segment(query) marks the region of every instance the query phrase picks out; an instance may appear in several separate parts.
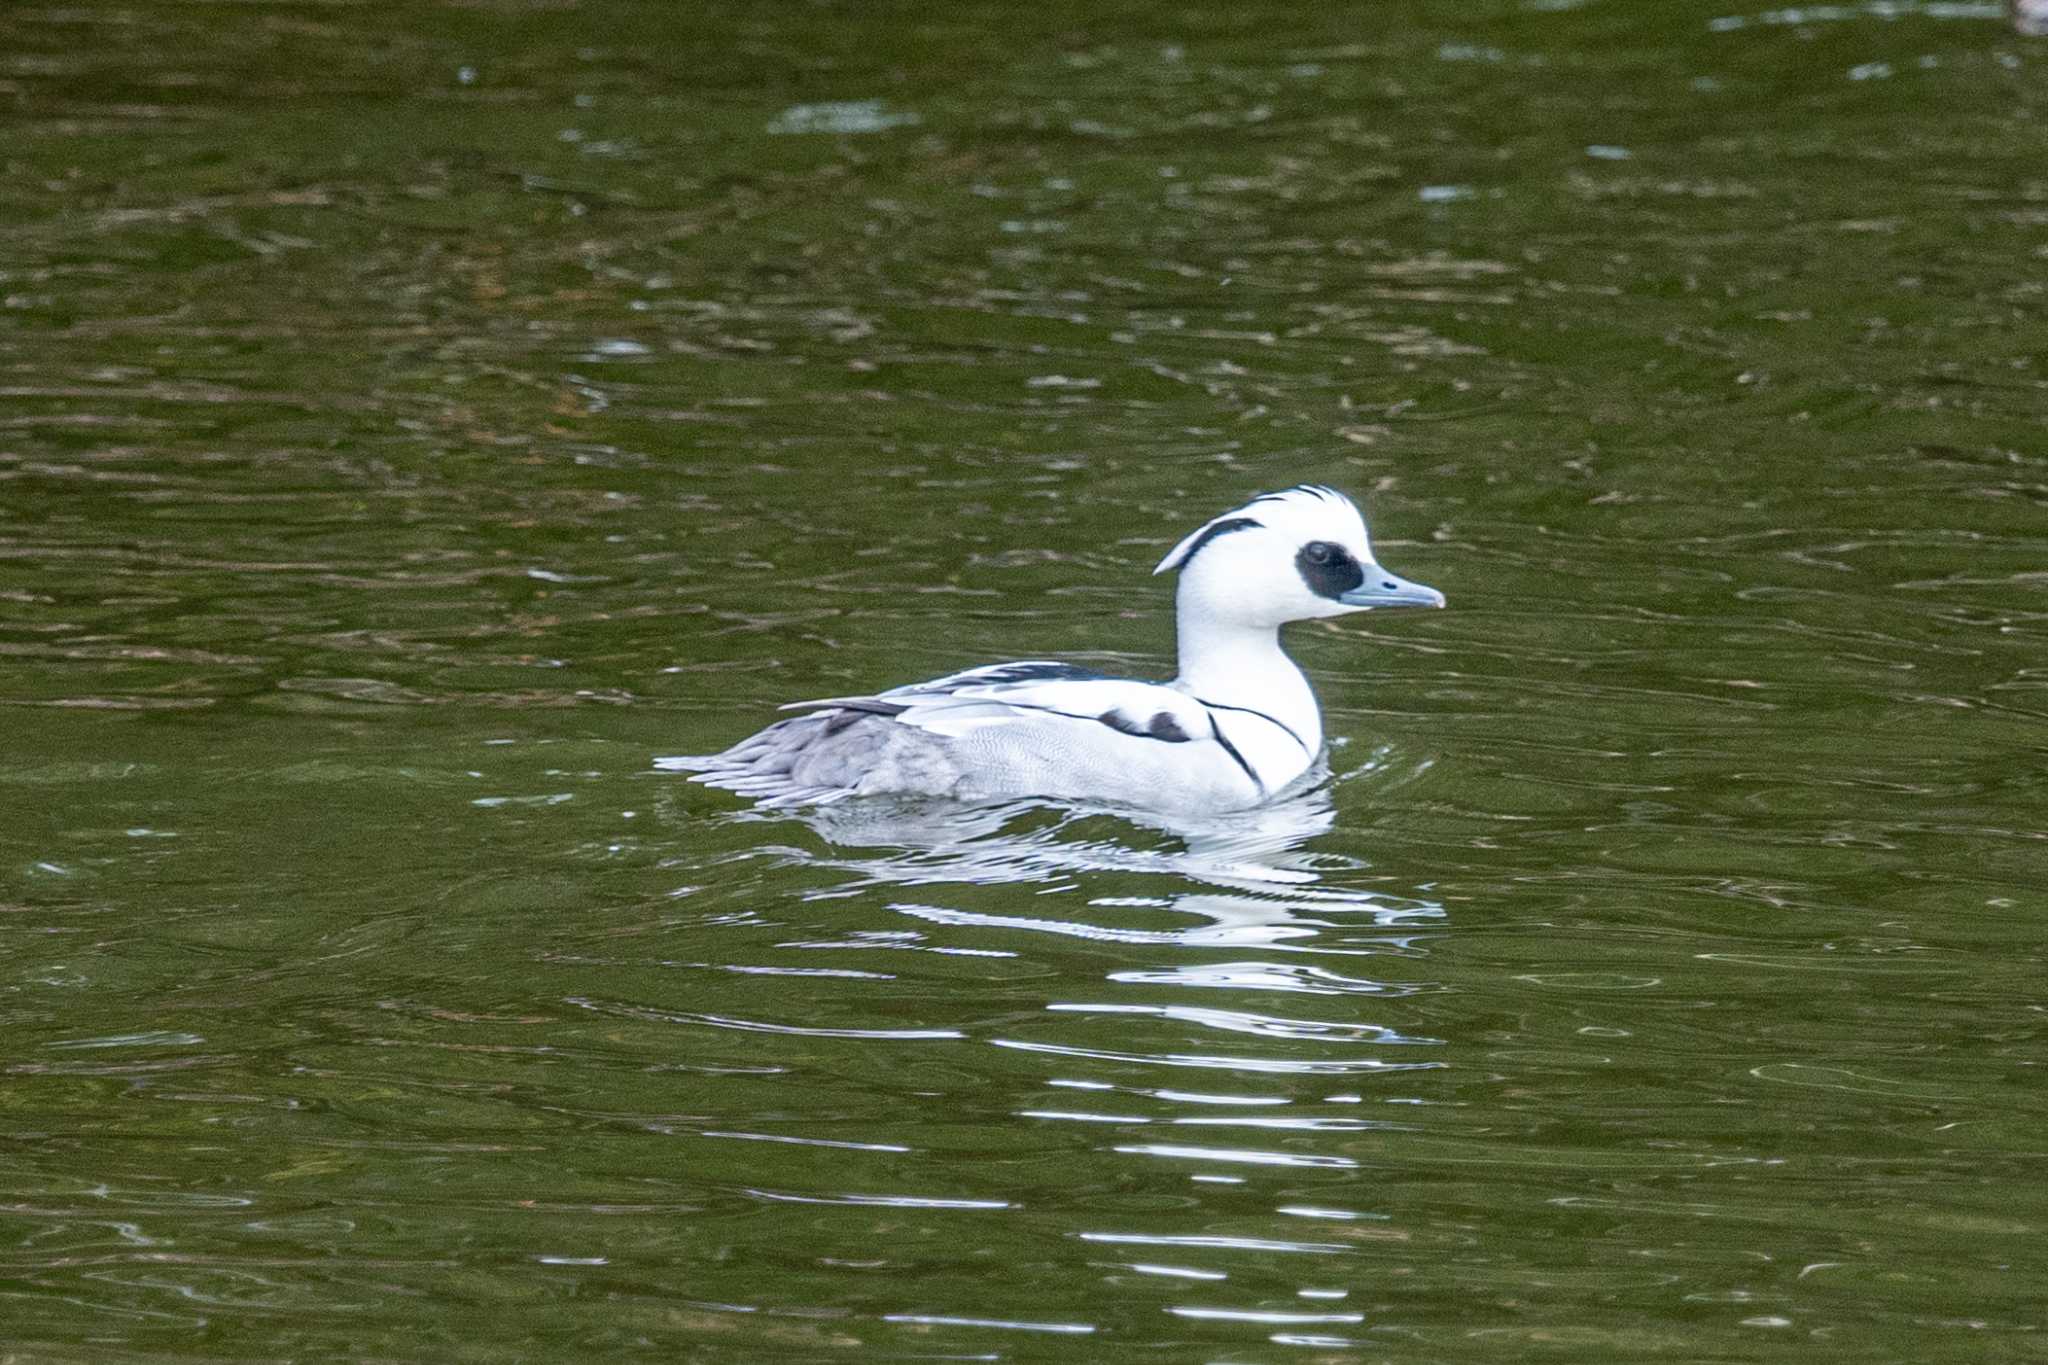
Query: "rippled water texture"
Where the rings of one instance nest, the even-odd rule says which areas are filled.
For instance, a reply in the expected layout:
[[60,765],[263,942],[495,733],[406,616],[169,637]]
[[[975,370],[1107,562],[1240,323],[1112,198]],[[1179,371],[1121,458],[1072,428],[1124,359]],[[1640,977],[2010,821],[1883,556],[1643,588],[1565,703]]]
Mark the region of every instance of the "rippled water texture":
[[[2048,882],[2048,332],[2048,51],[1984,3],[1215,5],[81,4],[10,7],[0,73],[0,1332],[7,1360],[1744,1360],[2047,1359],[2043,885]],[[652,767],[749,733],[784,699],[860,691],[1020,655],[1160,675],[1172,658],[1163,548],[1251,492],[1312,479],[1359,493],[1390,566],[1447,591],[1453,608],[1296,629],[1334,738],[1328,784],[1295,803],[1194,829],[1091,810],[890,805],[769,816]]]

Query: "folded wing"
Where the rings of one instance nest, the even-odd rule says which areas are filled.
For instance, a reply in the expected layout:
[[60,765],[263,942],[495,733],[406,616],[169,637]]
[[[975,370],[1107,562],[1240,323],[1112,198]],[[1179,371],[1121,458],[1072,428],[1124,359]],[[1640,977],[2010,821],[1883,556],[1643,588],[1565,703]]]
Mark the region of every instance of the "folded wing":
[[792,704],[781,709],[881,714],[936,735],[956,737],[977,728],[1043,721],[1049,715],[1105,726],[1126,735],[1172,743],[1210,738],[1211,727],[1207,711],[1191,697],[1165,685],[1112,677],[1049,660],[985,666],[867,697],[836,697]]

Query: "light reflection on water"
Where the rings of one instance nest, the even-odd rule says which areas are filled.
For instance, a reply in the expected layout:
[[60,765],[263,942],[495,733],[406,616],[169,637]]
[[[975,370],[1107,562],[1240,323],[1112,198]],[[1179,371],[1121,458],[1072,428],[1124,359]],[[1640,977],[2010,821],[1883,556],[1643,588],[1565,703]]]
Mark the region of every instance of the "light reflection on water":
[[[1123,943],[1194,947],[1254,947],[1292,953],[1368,953],[1402,948],[1404,939],[1384,935],[1360,941],[1352,932],[1361,927],[1396,929],[1442,921],[1443,907],[1424,899],[1320,885],[1348,861],[1307,847],[1335,823],[1335,806],[1327,782],[1251,812],[1186,820],[1150,812],[1063,810],[1028,802],[979,806],[880,800],[832,804],[798,813],[830,845],[892,849],[885,855],[857,859],[798,854],[802,862],[851,874],[848,881],[809,893],[823,899],[895,887],[1015,885],[1066,890],[1091,874],[1115,875],[1125,885],[1157,880],[1158,892],[1086,897],[1091,907],[1161,911],[1208,921],[1185,929],[1121,927],[1060,917],[995,916],[920,903],[896,902],[891,908],[929,923],[1025,930]],[[1298,964],[1204,964],[1197,973],[1268,974],[1275,981],[1310,979],[1351,988],[1371,986]],[[1104,816],[1168,836],[1176,848],[1141,848],[1086,832],[1092,818]],[[1218,887],[1234,895],[1184,888]],[[1179,977],[1181,964],[1160,968]]]
[[[1029,887],[1057,908],[1046,915],[993,914],[917,901],[887,900],[888,909],[946,931],[924,947],[990,952],[990,937],[1041,935],[1173,952],[1149,965],[1106,973],[1107,982],[1129,986],[1291,991],[1314,995],[1403,996],[1432,990],[1429,982],[1411,980],[1396,986],[1293,963],[1238,957],[1221,963],[1206,959],[1216,951],[1367,956],[1422,952],[1416,928],[1444,928],[1444,909],[1430,901],[1342,887],[1343,875],[1364,870],[1355,861],[1318,854],[1309,846],[1334,824],[1335,806],[1326,779],[1280,802],[1246,812],[1189,819],[1152,813],[1052,807],[1024,801],[977,807],[944,802],[863,801],[831,804],[797,813],[831,845],[887,849],[861,858],[790,852],[800,864],[849,874],[849,881],[808,891],[813,900],[912,886]],[[1206,1004],[1054,999],[1043,1003],[1049,1015],[1116,1016],[1190,1026],[1243,1042],[1262,1038],[1284,1045],[1285,1056],[1108,1050],[1042,1039],[988,1038],[997,1048],[1102,1061],[1268,1074],[1334,1075],[1433,1068],[1441,1063],[1366,1056],[1301,1056],[1302,1045],[1400,1047],[1435,1042],[1364,1020],[1298,1019]],[[1166,844],[1142,849],[1095,832],[1106,820],[1166,837]],[[1090,916],[1105,909],[1168,927],[1105,924]],[[1090,882],[1111,879],[1125,889],[1114,895],[1087,894]]]
[[[1254,811],[1199,819],[1016,802],[979,808],[940,802],[857,801],[775,815],[802,820],[825,841],[815,852],[780,846],[792,864],[838,876],[803,893],[814,903],[854,894],[932,927],[925,947],[1015,956],[1035,937],[1113,945],[1150,959],[1102,974],[1103,984],[1151,994],[1188,990],[1355,1000],[1408,998],[1437,989],[1427,980],[1375,981],[1288,959],[1303,955],[1426,957],[1426,938],[1450,928],[1441,903],[1347,884],[1369,865],[1316,847],[1336,822],[1333,785],[1323,779],[1287,800]],[[1363,1161],[1345,1151],[1315,1150],[1318,1141],[1422,1131],[1415,1123],[1308,1110],[1357,1105],[1361,1095],[1177,1089],[1044,1073],[1042,1085],[1099,1098],[1095,1104],[1026,1104],[1016,1118],[1117,1134],[1091,1146],[1107,1157],[1151,1163],[1204,1189],[1242,1185],[1242,1168],[1327,1176],[1359,1171]],[[1118,1048],[990,1032],[978,1039],[1003,1050],[1137,1076],[1159,1068],[1206,1070],[1252,1082],[1354,1080],[1436,1070],[1446,1063],[1401,1055],[1439,1041],[1357,1017],[1303,1018],[1211,1004],[1100,997],[1042,999],[1047,1023],[1066,1017],[1113,1029]],[[1079,1233],[1083,1241],[1256,1254],[1287,1250],[1344,1254],[1348,1246],[1261,1235],[1196,1236],[1097,1231]],[[1166,1311],[1183,1319],[1285,1326],[1362,1321],[1362,1314],[1169,1304]],[[933,903],[948,888],[1025,888],[1048,903],[1044,914],[989,913]],[[1281,1200],[1250,1225],[1293,1219],[1341,1224],[1382,1216],[1324,1203]],[[1130,1133],[1161,1129],[1285,1137],[1287,1147],[1193,1141],[1128,1141]],[[1220,1036],[1227,1053],[1135,1046],[1148,1032]],[[1128,1266],[1147,1276],[1216,1283],[1230,1278],[1228,1256],[1211,1267]],[[1115,1106],[1117,1098],[1150,1100],[1147,1113]],[[958,1325],[964,1319],[924,1314],[914,1320]],[[892,899],[908,886],[920,889],[919,902]]]

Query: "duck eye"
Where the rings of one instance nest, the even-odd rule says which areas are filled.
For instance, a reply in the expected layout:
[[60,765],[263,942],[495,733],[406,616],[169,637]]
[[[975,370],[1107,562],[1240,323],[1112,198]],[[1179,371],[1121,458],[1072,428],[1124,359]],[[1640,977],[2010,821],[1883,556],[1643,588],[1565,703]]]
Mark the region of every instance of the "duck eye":
[[1330,563],[1337,553],[1336,547],[1326,542],[1312,542],[1303,549],[1302,554],[1311,564],[1322,565]]

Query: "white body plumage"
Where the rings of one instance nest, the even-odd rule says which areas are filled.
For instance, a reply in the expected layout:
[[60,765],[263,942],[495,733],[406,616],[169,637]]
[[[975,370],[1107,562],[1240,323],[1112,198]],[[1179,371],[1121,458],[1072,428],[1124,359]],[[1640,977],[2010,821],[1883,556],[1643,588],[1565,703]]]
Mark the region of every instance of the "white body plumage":
[[696,779],[779,807],[885,793],[979,801],[1031,796],[1088,800],[1193,814],[1243,809],[1269,800],[1309,771],[1324,743],[1320,713],[1308,680],[1280,648],[1279,627],[1290,622],[1389,606],[1442,606],[1442,594],[1387,573],[1375,562],[1362,516],[1350,499],[1324,486],[1304,486],[1260,497],[1203,525],[1176,545],[1154,572],[1181,571],[1176,598],[1179,674],[1170,684],[1114,678],[1053,661],[1028,661],[977,668],[877,694],[791,704],[809,714],[778,722],[720,754],[662,759],[657,766],[695,771]]

